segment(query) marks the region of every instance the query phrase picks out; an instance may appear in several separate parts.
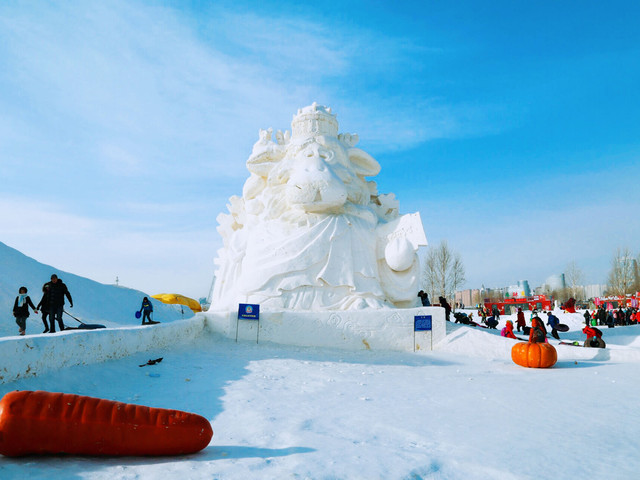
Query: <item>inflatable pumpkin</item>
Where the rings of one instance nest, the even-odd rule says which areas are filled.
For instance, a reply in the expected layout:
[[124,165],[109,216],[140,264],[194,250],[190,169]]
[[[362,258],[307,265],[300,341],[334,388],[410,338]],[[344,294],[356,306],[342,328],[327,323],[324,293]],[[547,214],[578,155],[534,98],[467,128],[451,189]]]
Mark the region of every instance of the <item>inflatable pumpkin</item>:
[[512,360],[517,364],[524,367],[533,368],[548,368],[553,366],[557,360],[557,354],[556,350],[551,344],[545,343],[538,343],[520,342],[513,345],[511,352]]

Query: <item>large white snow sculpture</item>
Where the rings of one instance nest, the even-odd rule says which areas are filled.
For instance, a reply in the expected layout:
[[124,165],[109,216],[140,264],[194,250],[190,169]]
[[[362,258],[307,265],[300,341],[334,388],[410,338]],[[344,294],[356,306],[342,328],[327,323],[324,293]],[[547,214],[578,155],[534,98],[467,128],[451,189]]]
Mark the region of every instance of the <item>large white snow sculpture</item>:
[[377,175],[381,169],[379,163],[364,151],[355,147],[359,136],[352,134],[338,134],[338,123],[330,108],[314,104],[298,111],[292,122],[292,133],[278,131],[273,141],[273,129],[261,130],[246,165],[251,174],[243,188],[243,197],[230,197],[229,214],[220,214],[217,219],[224,246],[218,251],[216,279],[211,296],[212,310],[235,310],[239,303],[257,303],[264,309],[331,310],[414,306],[417,298],[419,274],[418,247],[427,243],[419,214],[398,216],[398,203],[393,194],[379,195],[375,182],[364,179]]

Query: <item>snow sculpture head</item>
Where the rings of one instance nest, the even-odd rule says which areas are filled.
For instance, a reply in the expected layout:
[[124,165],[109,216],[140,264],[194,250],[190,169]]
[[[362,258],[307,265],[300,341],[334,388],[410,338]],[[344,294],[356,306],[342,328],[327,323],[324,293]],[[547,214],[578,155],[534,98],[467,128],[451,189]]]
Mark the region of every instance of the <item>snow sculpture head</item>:
[[400,217],[394,195],[378,195],[375,182],[365,180],[380,173],[380,165],[373,157],[357,147],[358,135],[338,134],[338,122],[330,109],[314,104],[297,111],[292,123],[292,133],[278,131],[273,142],[273,129],[261,130],[246,165],[251,174],[244,185],[242,198],[232,197],[228,206],[230,213],[218,216],[224,247],[218,252],[216,280],[212,294],[212,309],[235,309],[238,303],[260,303],[265,309],[338,309],[395,306],[412,306],[417,297],[418,265],[416,252],[419,245],[427,245],[418,213]]

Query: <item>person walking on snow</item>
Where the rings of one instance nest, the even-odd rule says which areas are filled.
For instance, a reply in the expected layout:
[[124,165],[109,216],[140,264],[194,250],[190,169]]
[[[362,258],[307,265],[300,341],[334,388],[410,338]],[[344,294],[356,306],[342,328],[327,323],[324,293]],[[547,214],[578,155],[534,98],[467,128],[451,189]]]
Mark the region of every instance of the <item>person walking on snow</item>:
[[55,333],[55,322],[57,321],[61,332],[65,328],[62,317],[64,307],[64,299],[66,295],[71,309],[73,306],[73,301],[66,285],[58,278],[56,274],[52,274],[50,283],[48,281],[49,299],[49,320],[50,324],[49,333]]
[[45,283],[42,288],[43,294],[41,299],[36,308],[41,311],[43,324],[44,324],[44,329],[43,333],[49,332],[49,326],[47,318],[49,315],[49,290],[48,283]]
[[521,328],[522,328],[524,332],[524,327],[526,327],[526,324],[524,312],[523,313],[522,308],[518,308],[517,317],[517,330],[519,333]]
[[557,328],[559,324],[560,323],[558,318],[549,311],[548,313],[547,311],[548,318],[547,323],[551,328],[551,335],[555,338],[559,340],[560,338],[557,331]]
[[14,302],[13,314],[16,319],[16,322],[19,327],[19,335],[23,336],[26,332],[26,319],[30,316],[29,309],[30,306],[37,315],[38,311],[27,294],[27,288],[23,286],[19,288],[19,293]]

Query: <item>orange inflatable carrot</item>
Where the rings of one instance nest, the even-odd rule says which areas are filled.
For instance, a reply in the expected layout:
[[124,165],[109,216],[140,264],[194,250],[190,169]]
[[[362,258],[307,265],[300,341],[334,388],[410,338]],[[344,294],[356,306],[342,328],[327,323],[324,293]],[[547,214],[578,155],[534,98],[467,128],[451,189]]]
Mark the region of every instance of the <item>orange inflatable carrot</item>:
[[78,395],[40,391],[14,391],[6,394],[0,402],[0,454],[7,456],[39,454],[110,455],[116,456],[129,455],[175,455],[193,453],[201,450],[208,445],[213,435],[209,421],[202,416],[181,411],[149,407]]

